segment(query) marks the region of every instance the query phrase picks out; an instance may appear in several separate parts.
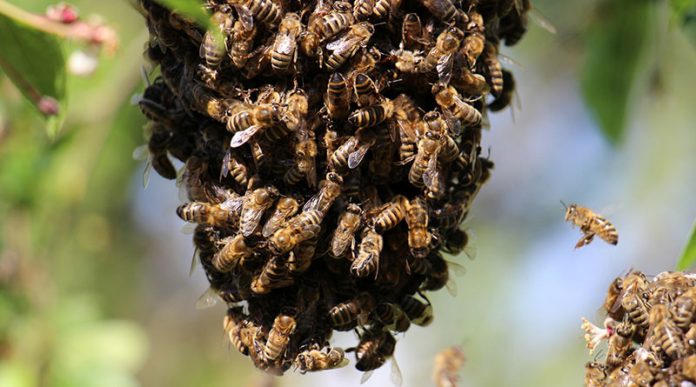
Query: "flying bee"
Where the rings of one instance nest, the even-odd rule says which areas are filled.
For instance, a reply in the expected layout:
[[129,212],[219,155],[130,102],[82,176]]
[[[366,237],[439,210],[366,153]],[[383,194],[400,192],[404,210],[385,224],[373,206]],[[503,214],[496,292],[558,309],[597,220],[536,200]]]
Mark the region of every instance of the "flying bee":
[[502,86],[501,90],[499,94],[488,106],[491,111],[496,112],[501,110],[510,105],[512,101],[516,94],[516,83],[512,72],[503,69],[501,83],[502,81]]
[[579,227],[584,236],[576,243],[576,249],[591,243],[595,234],[608,243],[615,245],[618,243],[618,233],[613,224],[603,217],[588,208],[573,204],[567,206],[563,205],[566,209],[565,220],[570,222]]
[[272,361],[284,354],[288,345],[291,336],[295,331],[297,324],[295,318],[289,315],[279,314],[274,320],[271,330],[269,332],[267,341],[264,348],[264,357],[266,361]]
[[254,250],[246,245],[244,238],[240,233],[235,236],[226,238],[220,242],[225,245],[214,255],[212,263],[215,268],[221,272],[228,272],[235,268],[241,261],[249,257],[253,254]]
[[463,350],[458,346],[451,346],[446,348],[437,354],[434,361],[433,380],[435,383],[436,387],[456,387],[459,378],[458,374],[466,359]]
[[296,357],[295,362],[301,373],[325,370],[343,367],[347,365],[348,361],[345,357],[344,351],[340,348],[331,348],[325,352],[316,349],[312,349],[301,352]]
[[322,10],[321,7],[317,7],[316,13],[311,16],[305,33],[302,37],[300,46],[304,55],[313,58],[321,52],[320,48],[320,44],[324,41],[338,34],[348,28],[353,24],[353,17],[351,4],[347,2],[339,1],[334,3],[332,9],[329,11]]
[[277,203],[274,211],[263,226],[262,235],[267,238],[275,233],[283,224],[287,219],[296,214],[299,209],[299,204],[297,200],[291,197],[281,197]]
[[229,308],[225,316],[223,323],[224,330],[227,334],[230,341],[235,348],[243,355],[248,355],[255,332],[250,332],[253,328],[247,319],[243,311],[243,307],[239,306],[237,307]]
[[459,23],[468,19],[467,15],[463,11],[459,10],[451,0],[419,0],[420,3],[437,19],[444,22],[449,22],[454,20],[455,22]]
[[427,326],[433,321],[433,311],[432,306],[429,301],[427,303],[423,303],[412,296],[406,295],[401,299],[399,303],[402,309],[411,321],[413,323],[420,326]]
[[[480,74],[476,74],[463,65],[459,74],[451,79],[451,84],[463,93],[474,96],[482,96],[488,93],[490,88],[484,76]],[[501,108],[497,110],[490,109],[496,111],[503,109]]]
[[343,179],[337,172],[328,172],[325,179],[320,182],[318,193],[307,201],[303,207],[303,211],[315,210],[319,210],[322,214],[326,214],[336,199],[340,196]]
[[386,98],[384,98],[379,104],[365,107],[354,111],[348,116],[348,121],[352,126],[365,128],[372,127],[380,124],[386,120],[391,118],[394,111],[394,106],[392,101]]
[[248,237],[255,231],[258,226],[265,211],[271,207],[279,195],[279,193],[277,189],[271,186],[263,188],[259,188],[245,195],[242,209],[240,223],[240,230],[243,236]]
[[408,202],[405,219],[409,229],[408,236],[408,243],[411,254],[417,258],[423,258],[428,254],[432,236],[427,227],[429,222],[428,210],[427,205],[422,198],[417,197]]
[[497,97],[501,95],[504,85],[503,72],[498,56],[497,48],[494,44],[487,42],[483,54],[484,56],[483,60],[484,64],[491,88],[491,93]]
[[409,74],[414,74],[425,73],[430,69],[427,66],[426,57],[422,51],[415,51],[403,49],[391,51],[391,59],[394,63],[395,68],[402,73]]
[[329,318],[334,328],[334,329],[346,331],[355,327],[357,323],[361,324],[365,323],[370,312],[374,306],[374,298],[368,293],[360,293],[358,296],[346,302],[335,305],[329,311]]
[[227,129],[234,134],[230,143],[230,147],[234,148],[239,147],[246,143],[258,132],[266,129],[273,130],[273,128],[284,128],[284,126],[279,125],[280,121],[280,110],[278,106],[274,104],[263,104],[261,105],[251,106],[236,113],[230,117],[227,125]]
[[635,331],[635,326],[627,322],[622,322],[616,325],[614,334],[610,336],[607,349],[606,364],[613,369],[613,368],[621,365],[628,356],[632,350],[632,337]]
[[374,310],[374,317],[384,328],[382,329],[400,332],[406,332],[410,326],[410,320],[397,304],[382,302],[377,304]]
[[239,221],[240,217],[239,209],[241,208],[241,202],[237,200],[222,202],[224,203],[213,205],[206,202],[193,202],[184,204],[178,207],[176,211],[178,216],[183,220],[188,222],[192,222],[225,228],[235,228]]
[[355,99],[358,106],[362,107],[374,105],[378,103],[378,92],[374,82],[369,76],[362,72],[355,75],[353,84]]
[[261,271],[252,281],[250,287],[252,292],[256,294],[268,294],[271,290],[292,285],[293,279],[289,275],[287,267],[281,258],[277,256],[272,257],[266,262]]
[[437,104],[439,105],[443,112],[450,112],[456,119],[460,121],[466,126],[476,126],[480,124],[482,120],[482,116],[480,112],[472,106],[463,100],[457,91],[453,86],[446,85],[440,82],[433,85],[431,90]]
[[354,0],[353,5],[353,16],[355,20],[359,21],[364,21],[368,19],[372,15],[375,4],[375,0]]
[[346,118],[349,112],[350,96],[350,92],[345,79],[341,73],[333,73],[330,78],[328,83],[324,101],[327,113],[332,120],[340,120]]
[[350,271],[352,275],[358,278],[363,278],[373,273],[377,274],[379,263],[379,259],[383,246],[383,236],[371,228],[366,231],[362,238],[357,257],[351,264]]
[[376,232],[381,234],[397,226],[405,217],[409,203],[407,198],[402,195],[396,195],[390,202],[369,211],[368,212],[368,217],[371,217],[371,221]]
[[685,353],[682,332],[672,319],[667,306],[663,304],[653,305],[650,311],[649,322],[650,328],[648,334],[650,345],[650,349],[656,353],[664,353],[672,359],[678,359]]
[[[280,23],[284,13],[281,7],[272,0],[229,0],[228,3],[234,6],[241,18],[249,19],[250,16],[271,27],[276,26]],[[247,21],[247,23],[253,23],[253,21]]]
[[318,234],[321,228],[320,224],[323,218],[323,213],[318,210],[304,211],[288,220],[286,225],[278,229],[268,240],[268,247],[271,253],[275,255],[285,254],[294,248],[298,243],[311,238]]
[[337,227],[332,237],[330,245],[330,251],[331,255],[338,258],[343,256],[349,246],[354,250],[355,240],[355,234],[360,226],[361,224],[362,210],[358,205],[351,203],[341,215],[339,218]]
[[207,31],[204,36],[199,51],[199,56],[205,60],[205,71],[211,74],[214,79],[215,72],[222,62],[227,53],[227,49],[225,40],[225,36],[230,35],[233,29],[235,20],[231,13],[231,9],[227,6],[223,6],[211,15],[211,22],[212,30]]
[[461,45],[465,34],[458,27],[449,27],[438,35],[435,46],[428,53],[425,59],[425,65],[428,70],[436,69],[439,79],[447,85],[451,77],[455,54]]
[[286,13],[281,22],[276,35],[271,53],[271,65],[272,69],[278,72],[284,72],[288,70],[291,64],[296,62],[297,58],[297,40],[301,33],[303,28],[300,20],[300,16],[296,13]]
[[350,28],[343,36],[336,40],[327,44],[326,47],[332,53],[326,57],[324,64],[329,71],[335,71],[357,52],[358,49],[365,46],[371,38],[374,32],[374,26],[368,22],[360,22],[350,26]]
[[228,54],[234,66],[240,69],[244,67],[251,56],[254,44],[254,40],[257,34],[258,28],[252,24],[251,26],[237,19],[234,24],[232,30],[230,48]]
[[229,175],[231,175],[235,182],[236,182],[242,187],[246,187],[248,183],[249,175],[249,169],[243,161],[236,156],[233,156],[231,150],[228,150],[225,154],[222,161],[222,165],[220,175],[220,180],[221,180]]
[[471,10],[468,14],[470,19],[466,27],[467,33],[466,37],[465,37],[461,48],[461,52],[467,60],[467,62],[470,68],[474,68],[478,58],[484,50],[484,44],[486,44],[486,40],[484,34],[484,21],[482,16],[477,12]]

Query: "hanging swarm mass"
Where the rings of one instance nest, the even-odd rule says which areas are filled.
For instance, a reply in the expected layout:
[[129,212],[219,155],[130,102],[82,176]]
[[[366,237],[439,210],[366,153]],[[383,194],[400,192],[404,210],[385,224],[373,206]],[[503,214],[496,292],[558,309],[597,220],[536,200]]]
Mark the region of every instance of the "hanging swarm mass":
[[201,4],[210,15],[212,28],[207,31],[180,14],[149,0],[140,0],[151,36],[146,52],[147,59],[160,66],[160,74],[145,91],[139,107],[150,120],[148,145],[151,167],[165,178],[174,179],[177,174],[168,155],[186,163],[181,177],[190,201],[176,210],[184,221],[198,223],[193,239],[213,291],[230,306],[223,324],[233,345],[259,368],[279,375],[293,365],[303,372],[334,368],[346,364],[344,349],[328,347],[333,331],[356,330],[359,337],[355,348],[356,368],[365,372],[379,367],[395,352],[395,332],[405,332],[411,324],[426,326],[433,319],[432,308],[424,293],[447,285],[450,270],[442,253],[457,255],[466,247],[469,237],[460,226],[481,186],[488,180],[494,163],[481,155],[481,128],[487,109],[497,111],[509,105],[514,89],[512,74],[502,69],[497,55],[500,41],[511,46],[526,32],[528,1],[374,0],[300,2],[283,0],[209,0]]
[[617,277],[610,285],[603,307],[608,316],[601,328],[584,319],[582,327],[591,354],[602,341],[607,341],[605,360],[586,363],[585,385],[590,386],[696,386],[696,296],[696,275],[692,273],[664,272],[651,279],[636,270],[623,277]]

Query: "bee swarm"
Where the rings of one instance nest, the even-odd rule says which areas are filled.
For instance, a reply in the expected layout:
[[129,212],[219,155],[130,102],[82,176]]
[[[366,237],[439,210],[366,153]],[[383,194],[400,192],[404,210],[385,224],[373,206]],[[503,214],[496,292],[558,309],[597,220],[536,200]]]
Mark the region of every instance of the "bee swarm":
[[193,238],[212,290],[230,306],[223,325],[234,347],[265,371],[280,375],[293,365],[304,373],[346,365],[345,350],[328,346],[333,331],[357,331],[356,368],[365,372],[379,367],[395,352],[395,333],[406,331],[412,323],[423,327],[432,321],[432,308],[424,293],[445,287],[450,272],[442,253],[457,255],[467,246],[468,236],[460,226],[481,186],[488,180],[494,163],[481,155],[481,128],[487,110],[498,111],[508,106],[515,87],[511,72],[502,69],[497,57],[499,43],[515,44],[526,31],[528,1],[372,0],[302,2],[285,0],[209,0],[201,4],[211,16],[209,30],[151,0],[139,1],[150,32],[145,57],[160,68],[160,74],[145,91],[139,105],[150,121],[148,147],[151,167],[168,180],[178,175],[168,155],[185,162],[182,180],[190,201],[176,209],[181,219],[198,224]]
[[680,272],[664,272],[649,280],[642,272],[632,271],[624,277],[617,277],[610,286],[603,307],[607,314],[603,327],[598,327],[583,319],[582,328],[591,354],[602,341],[607,341],[605,361],[594,361],[586,364],[585,385],[591,386],[696,386],[696,278],[696,274]]

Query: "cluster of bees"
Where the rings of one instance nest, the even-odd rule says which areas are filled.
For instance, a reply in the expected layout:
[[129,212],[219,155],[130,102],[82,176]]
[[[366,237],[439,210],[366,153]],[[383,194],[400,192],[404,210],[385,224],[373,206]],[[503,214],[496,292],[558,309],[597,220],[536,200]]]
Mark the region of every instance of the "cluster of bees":
[[595,326],[585,319],[582,325],[590,354],[603,342],[607,342],[605,360],[586,363],[585,385],[590,386],[681,386],[696,384],[696,275],[682,272],[663,272],[651,279],[639,271],[632,271],[623,277],[617,277],[610,285],[603,307],[608,315],[602,327]]
[[[151,35],[144,55],[161,70],[140,98],[139,106],[148,119],[149,165],[166,179],[178,178],[190,201],[176,210],[184,221],[197,224],[193,239],[214,294],[229,305],[223,326],[233,346],[265,371],[279,375],[293,366],[303,372],[335,368],[347,364],[346,352],[354,352],[357,370],[375,370],[394,354],[397,332],[404,332],[413,324],[425,327],[433,320],[433,308],[423,292],[444,288],[450,280],[449,266],[443,254],[457,255],[467,247],[469,236],[460,226],[481,186],[488,180],[494,164],[481,154],[481,132],[487,110],[497,111],[511,104],[515,82],[498,60],[498,45],[516,43],[526,31],[529,1],[375,0],[334,1],[252,0],[209,0],[201,3],[209,14],[211,27],[207,31],[182,14],[148,0],[139,1]],[[334,331],[356,331],[359,343],[352,349],[331,348],[329,341]],[[185,163],[178,175],[169,155]]]

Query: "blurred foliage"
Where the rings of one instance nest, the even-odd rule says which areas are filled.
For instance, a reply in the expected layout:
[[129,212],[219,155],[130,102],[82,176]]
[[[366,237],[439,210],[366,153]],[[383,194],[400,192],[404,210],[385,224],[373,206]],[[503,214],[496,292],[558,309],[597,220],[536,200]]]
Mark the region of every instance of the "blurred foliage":
[[200,25],[204,26],[208,26],[210,22],[209,16],[203,11],[200,5],[200,1],[196,0],[158,0],[158,2],[172,9],[176,10],[184,15],[191,17],[197,21]]
[[677,270],[685,270],[692,267],[696,264],[696,223],[695,221],[691,231],[690,237],[685,247],[681,258],[677,266]]

